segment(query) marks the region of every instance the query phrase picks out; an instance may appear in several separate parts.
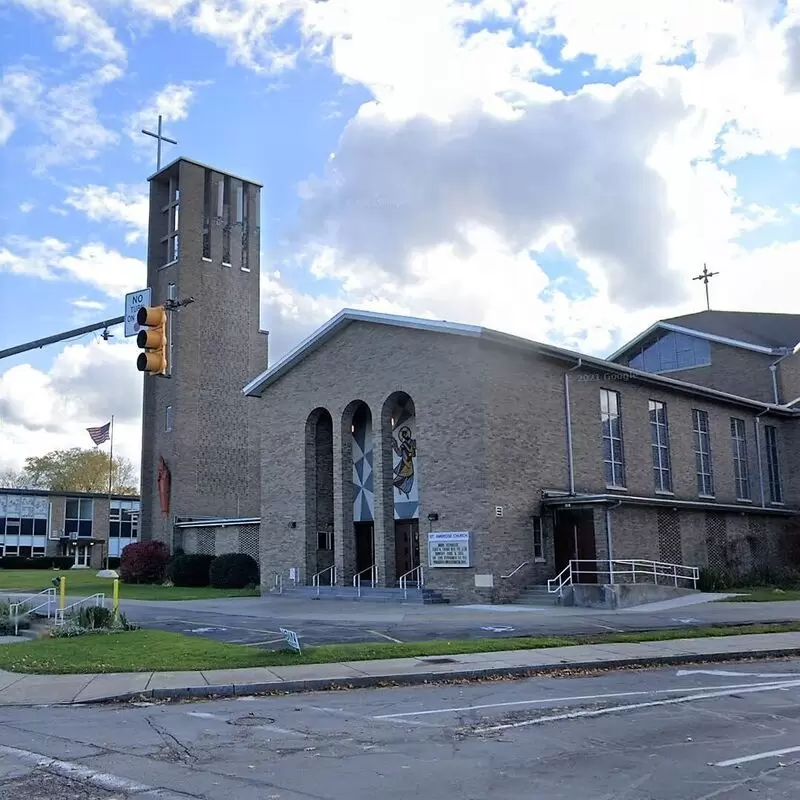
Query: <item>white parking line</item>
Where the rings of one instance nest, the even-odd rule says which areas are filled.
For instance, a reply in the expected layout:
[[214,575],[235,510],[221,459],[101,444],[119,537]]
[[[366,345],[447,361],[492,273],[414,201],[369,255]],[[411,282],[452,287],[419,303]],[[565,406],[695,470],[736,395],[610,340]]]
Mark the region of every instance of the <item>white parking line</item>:
[[733,766],[741,764],[783,755],[800,751],[800,746],[789,748],[764,752],[742,757],[719,762],[715,763],[714,766],[720,767]]
[[728,696],[734,693],[741,694],[754,693],[792,688],[800,686],[800,680],[785,683],[765,684],[743,688],[728,688],[723,691],[715,691],[641,703],[624,705],[594,710],[581,710],[513,723],[476,728],[475,732],[479,733],[494,732],[565,720],[600,716],[608,714],[638,710],[646,708],[670,705]]
[[442,708],[375,716],[374,719],[395,719],[409,717],[472,711],[496,708],[503,708],[552,703],[600,700],[614,698],[646,696],[692,692],[701,692],[722,690],[729,691],[765,686],[772,687],[777,684],[773,681],[761,683],[753,683],[713,686],[670,688],[574,696],[558,697],[547,697],[534,699],[458,707]]
[[397,643],[404,643],[400,640],[392,637],[386,634],[377,631],[371,630],[366,630],[366,632],[385,639],[392,642]]
[[23,749],[0,745],[0,755],[6,755],[35,768],[78,782],[90,785],[113,793],[120,792],[132,795],[159,797],[163,800],[181,800],[181,796],[165,790],[108,773],[97,771],[80,764],[61,760]]

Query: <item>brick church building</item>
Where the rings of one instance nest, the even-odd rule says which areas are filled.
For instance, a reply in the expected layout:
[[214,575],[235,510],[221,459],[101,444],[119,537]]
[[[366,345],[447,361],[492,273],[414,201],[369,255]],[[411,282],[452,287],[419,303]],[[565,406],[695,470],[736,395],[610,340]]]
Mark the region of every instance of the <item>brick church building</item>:
[[[267,363],[267,334],[259,328],[259,185],[181,158],[152,177],[148,281],[155,302],[192,295],[195,303],[172,314],[172,377],[145,379],[141,534],[189,551],[216,553],[239,549],[259,557],[264,592],[282,586],[366,584],[395,589],[403,581],[456,602],[505,602],[557,575],[570,563],[638,559],[675,565],[725,567],[743,572],[784,559],[792,520],[800,511],[797,402],[800,398],[800,315],[708,311],[657,322],[606,360],[476,326],[344,309],[272,366]],[[158,480],[168,471],[170,489],[166,504]]]

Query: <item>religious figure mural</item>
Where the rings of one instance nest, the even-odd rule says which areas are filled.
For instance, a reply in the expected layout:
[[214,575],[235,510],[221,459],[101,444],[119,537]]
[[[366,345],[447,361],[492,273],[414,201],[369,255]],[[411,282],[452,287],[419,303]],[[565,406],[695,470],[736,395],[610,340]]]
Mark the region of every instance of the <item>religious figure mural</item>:
[[403,393],[399,395],[392,413],[393,484],[394,506],[394,519],[417,519],[419,515],[419,473],[417,457],[417,442],[415,434],[415,409],[412,399]]
[[412,438],[410,427],[404,425],[399,432],[399,439],[392,438],[393,451],[400,458],[400,462],[393,468],[395,477],[393,483],[394,487],[408,498],[414,485],[414,459],[416,455],[416,440]]

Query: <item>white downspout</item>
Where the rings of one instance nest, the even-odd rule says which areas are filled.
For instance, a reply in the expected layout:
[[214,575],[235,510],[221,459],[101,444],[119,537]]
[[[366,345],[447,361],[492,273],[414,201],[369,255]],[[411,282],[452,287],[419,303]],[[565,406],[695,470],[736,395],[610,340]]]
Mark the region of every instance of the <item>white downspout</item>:
[[779,405],[780,401],[777,378],[777,365],[786,358],[794,354],[794,350],[785,350],[784,354],[770,365],[769,367],[772,377],[773,391],[774,401],[775,405]]
[[613,559],[612,529],[611,516],[611,510],[620,506],[623,502],[618,500],[614,505],[605,507],[605,516],[606,538],[609,569],[609,574],[610,584],[614,584]]
[[582,358],[579,357],[576,365],[571,368],[564,373],[565,414],[566,418],[566,426],[568,470],[569,495],[575,495],[573,445],[571,417],[569,382],[569,373],[582,367]]
[[757,454],[761,504],[762,507],[766,507],[764,486],[763,471],[761,448],[760,431],[760,418],[763,414],[768,413],[768,409],[761,412],[755,416],[755,427]]

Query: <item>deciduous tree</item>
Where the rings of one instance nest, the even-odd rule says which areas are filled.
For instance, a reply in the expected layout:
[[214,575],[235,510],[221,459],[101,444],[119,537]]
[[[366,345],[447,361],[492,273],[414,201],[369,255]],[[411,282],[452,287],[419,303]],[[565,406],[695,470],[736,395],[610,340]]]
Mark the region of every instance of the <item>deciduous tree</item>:
[[[75,448],[65,450],[56,450],[42,456],[26,458],[25,470],[32,484],[55,491],[94,492],[108,492],[109,468],[108,454],[100,450]],[[133,464],[122,456],[113,458],[111,487],[114,494],[138,494],[137,479]]]

